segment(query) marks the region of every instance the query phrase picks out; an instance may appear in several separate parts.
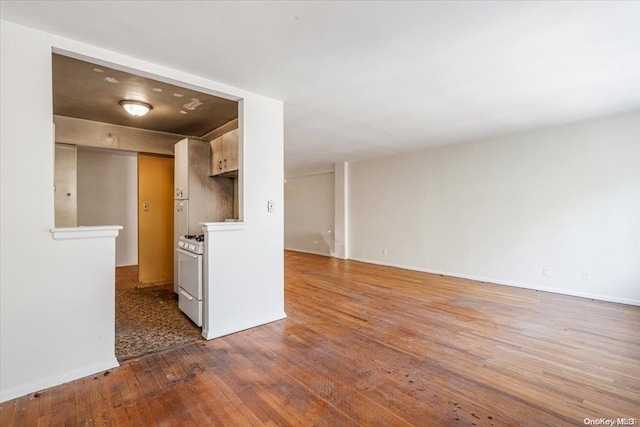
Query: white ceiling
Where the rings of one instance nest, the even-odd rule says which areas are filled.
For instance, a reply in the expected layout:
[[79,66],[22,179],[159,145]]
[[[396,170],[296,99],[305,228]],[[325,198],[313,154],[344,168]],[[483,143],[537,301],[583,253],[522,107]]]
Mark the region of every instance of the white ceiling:
[[1,1],[1,18],[61,35],[276,98],[285,101],[285,165],[287,176],[330,169],[333,162],[354,160],[463,141],[640,108],[640,1],[577,2],[242,2]]

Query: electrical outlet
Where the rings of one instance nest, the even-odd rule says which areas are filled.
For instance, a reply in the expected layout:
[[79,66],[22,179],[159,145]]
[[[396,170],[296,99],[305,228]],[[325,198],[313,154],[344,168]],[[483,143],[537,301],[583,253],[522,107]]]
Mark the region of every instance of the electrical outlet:
[[385,257],[388,253],[387,249],[383,249],[382,252],[382,253]]
[[543,275],[546,276],[551,276],[551,269],[548,267],[544,267],[543,270]]
[[582,279],[585,280],[590,280],[591,278],[590,272],[585,270],[583,270],[582,273]]

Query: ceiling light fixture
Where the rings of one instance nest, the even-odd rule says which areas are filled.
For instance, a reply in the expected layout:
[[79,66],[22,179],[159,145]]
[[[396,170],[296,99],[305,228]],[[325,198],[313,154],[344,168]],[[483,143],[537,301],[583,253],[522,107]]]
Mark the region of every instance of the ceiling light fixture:
[[137,117],[143,116],[147,114],[153,107],[149,104],[144,102],[129,100],[123,100],[119,102],[127,112],[131,115]]

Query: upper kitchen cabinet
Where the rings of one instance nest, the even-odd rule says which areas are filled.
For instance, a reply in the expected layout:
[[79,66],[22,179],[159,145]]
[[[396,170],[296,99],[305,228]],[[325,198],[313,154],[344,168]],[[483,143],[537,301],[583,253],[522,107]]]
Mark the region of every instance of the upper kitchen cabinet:
[[189,138],[185,138],[175,144],[174,175],[174,187],[175,185],[174,198],[177,200],[193,200],[194,198],[203,199],[203,194],[208,194],[211,186],[214,186],[213,180],[209,180],[210,170],[210,151],[209,144],[205,141]]
[[238,129],[233,130],[233,131],[226,133],[222,136],[223,140],[223,150],[224,158],[223,163],[227,171],[238,171]]
[[239,145],[238,140],[238,129],[226,133],[210,142],[211,148],[211,170],[210,175],[214,176],[237,177],[238,171],[238,149]]

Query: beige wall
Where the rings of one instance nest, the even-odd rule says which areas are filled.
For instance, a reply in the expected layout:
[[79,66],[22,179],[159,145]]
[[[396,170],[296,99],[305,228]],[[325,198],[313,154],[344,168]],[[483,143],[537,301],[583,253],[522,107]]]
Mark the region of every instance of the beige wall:
[[90,147],[169,155],[173,155],[174,144],[185,137],[184,136],[146,130],[62,116],[54,116],[56,142]]
[[[640,133],[640,113],[629,113],[500,137],[349,164],[349,258],[494,282],[640,305]],[[551,275],[543,276],[543,268],[550,268]],[[584,281],[583,271],[590,277]]]
[[137,154],[123,151],[94,149],[86,147],[78,147],[78,225],[122,225],[123,228],[116,240],[116,266],[138,265],[137,174]]
[[287,179],[285,186],[285,248],[288,249],[325,255],[331,255],[334,249],[333,231],[334,227],[334,173],[323,174]]

